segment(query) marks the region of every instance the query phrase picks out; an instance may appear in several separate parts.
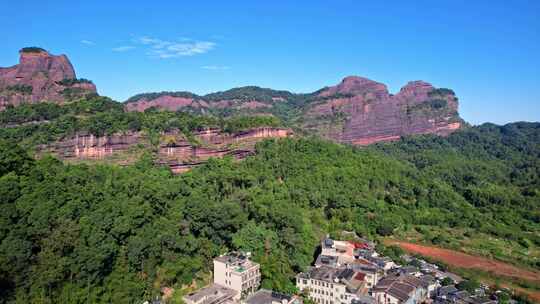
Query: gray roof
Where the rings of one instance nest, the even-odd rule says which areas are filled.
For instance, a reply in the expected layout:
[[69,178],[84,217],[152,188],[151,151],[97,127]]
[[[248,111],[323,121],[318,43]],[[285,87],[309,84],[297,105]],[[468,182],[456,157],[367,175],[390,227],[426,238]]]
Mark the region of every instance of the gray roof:
[[383,292],[387,293],[404,302],[408,300],[413,292],[418,288],[422,288],[423,285],[421,280],[411,275],[391,275],[393,276],[388,276],[380,280],[373,289],[373,291],[378,292]]
[[438,295],[441,296],[445,296],[456,292],[459,290],[453,285],[448,285],[446,286],[440,287],[437,292]]
[[387,290],[386,292],[391,295],[403,301],[407,301],[410,297],[411,293],[414,291],[414,287],[408,284],[400,282],[394,282]]
[[328,265],[334,267],[337,265],[338,261],[338,257],[336,256],[332,256],[322,255],[323,254],[319,255],[315,263],[315,265],[319,265],[317,266],[324,265]]
[[345,268],[335,268],[324,265],[319,267],[311,267],[307,272],[301,273],[298,276],[302,278],[311,279],[329,282],[331,283],[335,283],[336,279],[339,280],[344,279],[349,280],[353,276],[355,272],[351,269]]
[[217,284],[213,284],[209,286],[201,289],[197,291],[184,296],[184,299],[187,301],[198,302],[203,301],[202,304],[214,304],[221,303],[230,299],[234,297],[238,293],[233,290],[223,286]]
[[374,304],[376,303],[376,299],[370,296],[366,295],[356,295],[356,298],[351,301],[352,304]]
[[417,272],[418,272],[418,268],[413,266],[405,266],[400,268],[400,272],[406,274],[411,274]]
[[288,303],[292,298],[292,297],[288,295],[283,294],[270,290],[265,289],[261,289],[247,298],[246,301],[247,304],[270,304],[274,302],[278,302],[281,303],[283,299],[284,301],[285,299]]
[[432,284],[436,283],[436,279],[431,275],[424,275],[418,278],[423,282],[427,284]]

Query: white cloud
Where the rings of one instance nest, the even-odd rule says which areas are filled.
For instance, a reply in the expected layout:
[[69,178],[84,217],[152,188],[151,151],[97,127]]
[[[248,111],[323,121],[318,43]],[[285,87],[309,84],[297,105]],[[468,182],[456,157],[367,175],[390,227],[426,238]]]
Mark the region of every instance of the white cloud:
[[210,70],[227,70],[231,68],[228,66],[211,65],[208,65],[200,67],[203,69]]
[[94,45],[96,44],[92,41],[86,40],[84,40],[79,41],[83,44],[88,45]]
[[131,50],[135,48],[134,46],[119,46],[121,47],[116,47],[112,49],[115,52],[123,52]]
[[187,38],[180,38],[181,42],[167,41],[150,37],[141,37],[135,40],[141,44],[151,47],[148,53],[151,56],[164,59],[169,58],[175,58],[185,56],[191,56],[199,54],[203,54],[215,48],[216,44],[214,42],[204,41],[192,41]]

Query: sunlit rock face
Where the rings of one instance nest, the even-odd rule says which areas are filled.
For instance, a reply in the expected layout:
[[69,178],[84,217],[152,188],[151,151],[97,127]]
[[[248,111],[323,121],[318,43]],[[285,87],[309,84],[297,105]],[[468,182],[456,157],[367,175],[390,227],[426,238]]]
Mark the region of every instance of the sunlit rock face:
[[[422,81],[416,81],[410,82],[395,95],[390,95],[385,85],[365,78],[351,76],[343,79],[340,84],[319,91],[320,102],[315,102],[306,112],[306,128],[319,131],[325,137],[341,142],[359,145],[365,145],[381,141],[389,141],[396,140],[406,135],[430,133],[440,135],[447,135],[461,127],[462,121],[457,113],[458,103],[453,91],[446,89],[437,89],[430,84]],[[325,128],[331,131],[325,133]]]
[[193,111],[201,113],[218,110],[250,115],[264,114],[266,115],[277,112],[272,110],[285,105],[295,113],[295,122],[301,130],[339,142],[358,145],[365,145],[381,141],[392,141],[407,135],[420,134],[428,134],[447,135],[461,127],[463,122],[457,113],[458,103],[453,91],[446,89],[438,89],[425,81],[413,81],[404,86],[396,95],[390,94],[386,85],[363,77],[348,76],[335,86],[327,87],[310,94],[295,94],[290,92],[250,87],[237,88],[203,96],[198,96],[189,92],[167,92],[142,94],[127,101],[125,105],[127,111],[143,111],[149,108],[153,108],[176,111]]
[[72,65],[66,55],[53,55],[45,50],[38,48],[25,48],[20,51],[19,64],[5,68],[0,68],[0,111],[10,105],[16,106],[25,103],[36,103],[45,101],[61,103],[69,99],[78,98],[90,93],[96,93],[96,88],[93,83],[86,81],[82,82],[76,80],[76,75]]
[[[240,160],[254,153],[256,143],[264,139],[289,137],[293,135],[290,129],[261,127],[231,134],[222,132],[218,129],[210,129],[193,133],[191,141],[179,132],[173,131],[161,134],[157,148],[157,163],[168,166],[174,173],[181,173],[206,162],[210,157],[219,158],[229,155],[235,159]],[[100,160],[112,162],[122,165],[130,164],[140,158],[142,150],[148,151],[151,145],[148,136],[141,132],[128,132],[111,135],[101,136],[80,133],[70,138],[67,138],[51,144],[41,146],[39,149],[41,153],[51,153],[64,160],[74,162],[90,160],[95,162]]]

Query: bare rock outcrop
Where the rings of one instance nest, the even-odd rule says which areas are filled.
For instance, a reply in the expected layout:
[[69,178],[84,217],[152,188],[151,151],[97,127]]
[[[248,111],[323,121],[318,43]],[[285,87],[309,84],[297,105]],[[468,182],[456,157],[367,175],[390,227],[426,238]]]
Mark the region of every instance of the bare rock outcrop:
[[280,115],[279,110],[273,111],[277,105],[282,106],[284,102],[290,109],[294,109],[300,119],[302,129],[339,142],[360,145],[365,145],[381,141],[395,140],[407,135],[431,133],[441,135],[446,135],[460,128],[463,122],[458,114],[458,102],[453,91],[448,89],[439,89],[424,81],[411,81],[395,95],[389,93],[386,85],[363,77],[348,76],[335,86],[327,87],[310,94],[299,94],[256,87],[243,87],[201,96],[186,92],[168,92],[141,94],[130,99],[125,105],[127,111],[143,111],[150,107],[172,110],[193,111],[203,112],[214,109],[227,113]]
[[447,135],[461,127],[462,122],[457,112],[458,102],[453,91],[446,89],[437,89],[430,84],[422,81],[416,81],[410,82],[395,95],[390,95],[385,85],[364,78],[351,76],[346,78],[336,86],[323,89],[319,94],[323,101],[313,103],[306,112],[306,128],[311,129],[328,128],[328,125],[334,124],[333,132],[322,133],[327,137],[341,142],[359,145],[365,145],[381,141],[397,140],[403,136],[415,134],[428,134]]
[[91,93],[96,93],[96,88],[92,82],[85,80],[78,80],[72,65],[66,55],[52,55],[45,50],[40,48],[31,47],[21,49],[19,64],[6,68],[0,68],[0,111],[9,105],[16,106],[23,103],[35,103],[45,101],[62,103],[68,99],[79,97]]
[[[239,161],[254,153],[256,143],[266,138],[280,138],[292,136],[292,131],[288,129],[261,127],[232,134],[224,133],[217,129],[211,129],[195,132],[190,141],[181,133],[177,131],[168,132],[161,135],[156,155],[158,163],[169,167],[173,173],[182,173],[204,163],[210,158],[220,158],[226,156],[231,156]],[[40,153],[52,153],[61,159],[74,162],[88,160],[101,160],[113,162],[123,165],[127,165],[138,159],[142,151],[151,147],[148,137],[143,132],[129,132],[125,133],[99,137],[89,134],[78,134],[73,137],[62,140],[52,144],[40,146]]]

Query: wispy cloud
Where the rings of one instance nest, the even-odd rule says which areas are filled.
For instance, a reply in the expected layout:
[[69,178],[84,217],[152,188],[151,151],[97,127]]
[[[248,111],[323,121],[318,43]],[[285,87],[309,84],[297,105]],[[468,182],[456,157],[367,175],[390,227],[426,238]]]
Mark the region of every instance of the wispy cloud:
[[150,37],[141,37],[135,40],[136,42],[147,46],[150,48],[148,52],[150,56],[156,57],[164,59],[181,57],[186,56],[192,56],[206,53],[215,48],[216,44],[214,42],[204,41],[194,41],[188,38],[183,38],[179,39],[181,42],[163,40]]
[[206,65],[201,67],[202,69],[211,70],[227,70],[231,68],[228,66],[211,65],[210,65]]
[[125,52],[131,50],[135,48],[134,46],[119,46],[121,47],[116,47],[112,49],[115,52]]
[[94,45],[96,44],[92,41],[86,40],[81,40],[80,43],[87,45]]

